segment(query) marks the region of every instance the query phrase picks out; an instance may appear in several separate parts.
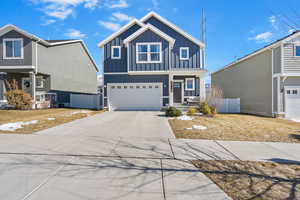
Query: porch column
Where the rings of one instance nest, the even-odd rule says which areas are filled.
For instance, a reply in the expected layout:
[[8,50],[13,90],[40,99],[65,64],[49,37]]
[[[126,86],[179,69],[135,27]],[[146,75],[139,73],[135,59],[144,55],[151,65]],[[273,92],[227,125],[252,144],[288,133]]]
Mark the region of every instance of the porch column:
[[30,72],[31,86],[32,86],[31,89],[31,93],[33,101],[33,105],[32,106],[34,110],[36,107],[36,74],[34,72]]
[[173,83],[173,74],[169,74],[169,106],[173,106],[173,87],[172,89],[173,85],[172,87]]
[[204,101],[206,98],[206,94],[205,81],[203,77],[199,76],[199,96],[201,101]]

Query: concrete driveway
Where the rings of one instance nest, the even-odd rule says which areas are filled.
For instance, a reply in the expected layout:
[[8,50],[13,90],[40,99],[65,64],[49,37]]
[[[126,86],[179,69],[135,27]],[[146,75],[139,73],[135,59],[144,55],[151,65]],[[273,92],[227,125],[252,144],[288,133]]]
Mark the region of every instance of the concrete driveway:
[[133,138],[137,137],[148,138],[148,137],[155,138],[175,138],[175,137],[168,123],[168,119],[165,117],[163,112],[151,111],[116,111],[114,112],[108,112],[79,120],[40,132],[37,134],[46,135],[44,134],[59,135],[70,135],[68,134],[76,135],[112,137],[124,137]]

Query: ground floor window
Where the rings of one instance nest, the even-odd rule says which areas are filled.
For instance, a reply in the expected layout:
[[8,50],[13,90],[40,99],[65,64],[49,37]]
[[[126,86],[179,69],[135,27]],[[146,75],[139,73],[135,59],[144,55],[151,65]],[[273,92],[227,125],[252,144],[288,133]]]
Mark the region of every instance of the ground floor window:
[[185,81],[185,90],[194,90],[195,88],[195,79],[193,78],[186,78]]

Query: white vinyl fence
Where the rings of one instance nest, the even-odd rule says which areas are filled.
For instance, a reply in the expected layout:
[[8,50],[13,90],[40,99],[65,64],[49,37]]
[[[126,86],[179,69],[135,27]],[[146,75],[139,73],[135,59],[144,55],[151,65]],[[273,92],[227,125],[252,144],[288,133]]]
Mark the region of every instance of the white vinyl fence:
[[222,99],[218,99],[217,102],[217,112],[222,113],[240,113],[240,98],[224,98]]
[[91,95],[85,94],[71,94],[70,97],[70,107],[77,108],[95,109],[101,109],[102,105],[102,98],[100,94]]

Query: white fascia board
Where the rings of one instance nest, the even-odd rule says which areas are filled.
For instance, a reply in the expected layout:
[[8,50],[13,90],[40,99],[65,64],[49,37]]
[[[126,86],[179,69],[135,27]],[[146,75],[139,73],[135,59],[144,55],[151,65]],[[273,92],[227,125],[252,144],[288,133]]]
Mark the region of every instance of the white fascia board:
[[103,46],[116,37],[120,34],[127,30],[135,24],[137,24],[142,27],[144,26],[144,24],[138,20],[136,19],[134,19],[127,24],[122,27],[117,31],[112,34],[108,37],[99,43],[98,42],[98,47],[102,48]]
[[192,36],[181,29],[177,27],[177,26],[170,22],[166,19],[157,14],[156,12],[152,11],[151,12],[147,14],[147,15],[140,19],[140,21],[144,23],[145,21],[151,17],[155,17],[156,18],[173,29],[193,42],[199,46],[203,48],[204,46],[205,48],[205,44]]
[[0,66],[0,72],[1,70],[2,69],[7,69],[5,70],[10,69],[35,69],[35,66],[27,65],[29,66]]
[[128,37],[124,40],[124,44],[126,44],[126,45],[131,41],[143,33],[147,30],[150,30],[154,32],[155,33],[168,41],[171,47],[173,47],[175,42],[175,39],[166,34],[158,29],[152,25],[150,24],[146,24],[148,25],[145,25],[140,29],[133,34]]
[[82,40],[68,40],[70,41],[66,41],[60,42],[50,43],[50,46],[53,46],[66,44],[80,42],[84,41]]
[[9,25],[6,25],[0,28],[0,36],[12,30],[14,30],[28,37],[29,38],[36,40],[44,44],[45,45],[50,45],[50,43],[38,37],[23,30],[11,24],[7,24]]

